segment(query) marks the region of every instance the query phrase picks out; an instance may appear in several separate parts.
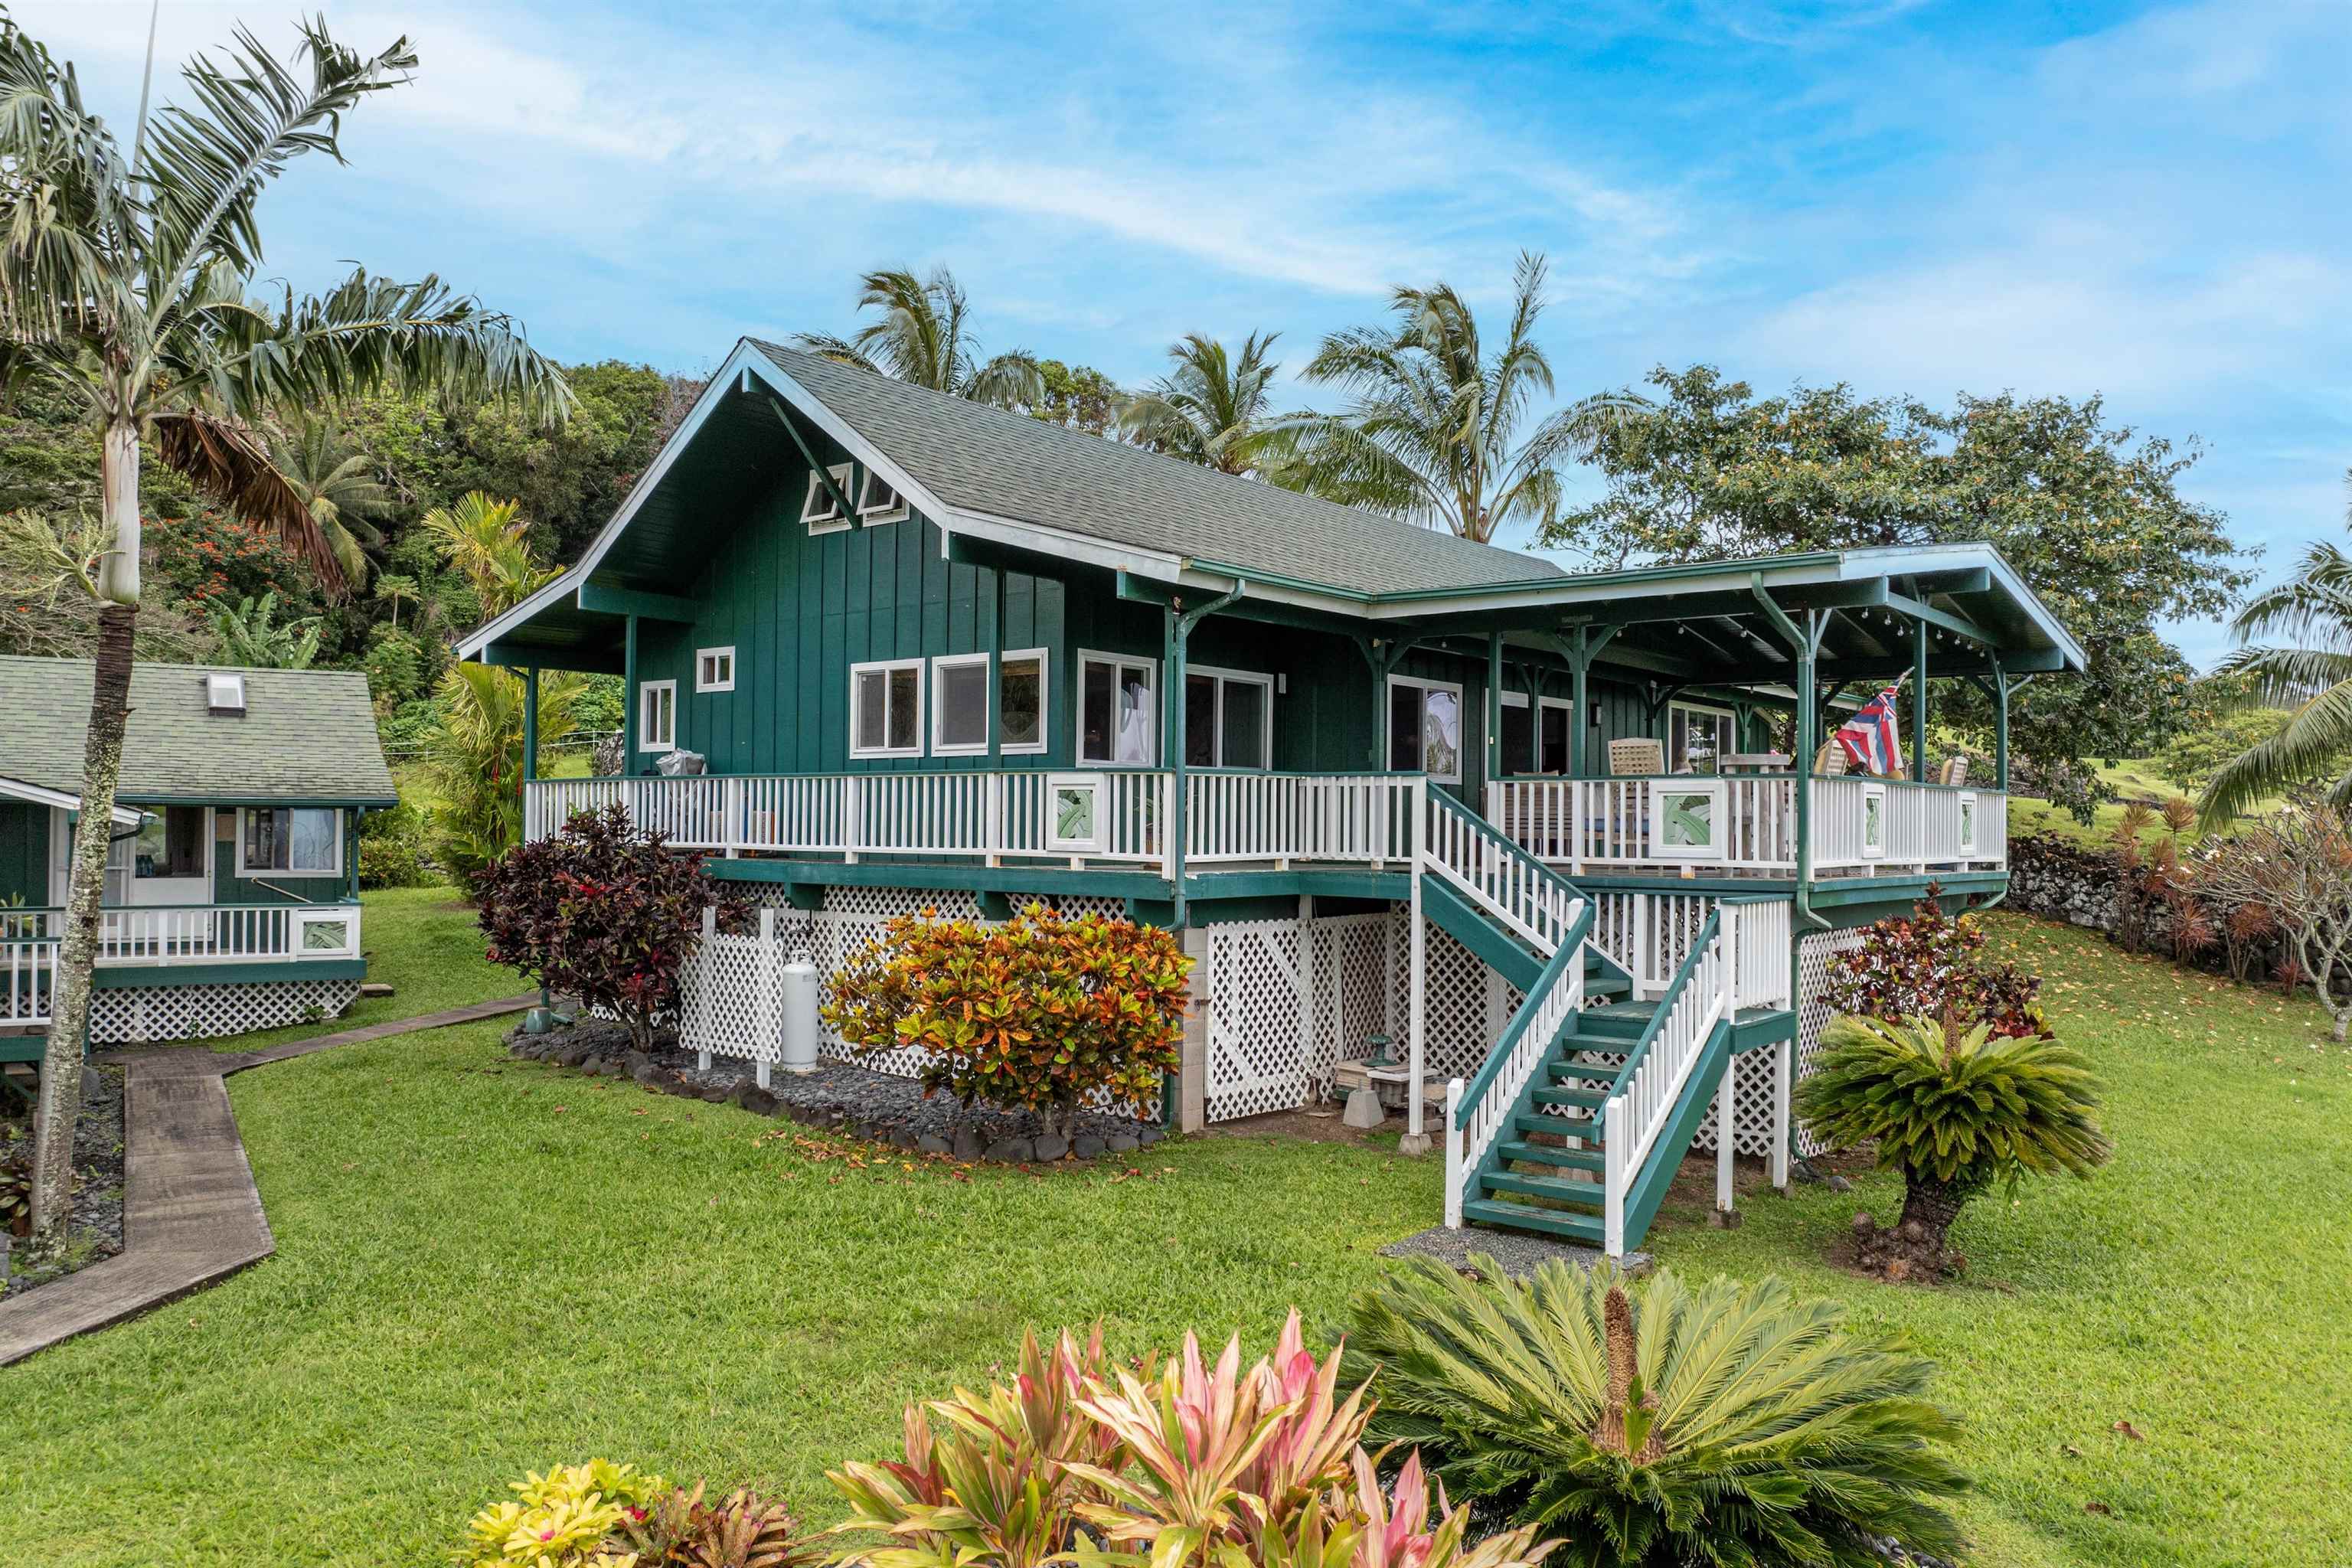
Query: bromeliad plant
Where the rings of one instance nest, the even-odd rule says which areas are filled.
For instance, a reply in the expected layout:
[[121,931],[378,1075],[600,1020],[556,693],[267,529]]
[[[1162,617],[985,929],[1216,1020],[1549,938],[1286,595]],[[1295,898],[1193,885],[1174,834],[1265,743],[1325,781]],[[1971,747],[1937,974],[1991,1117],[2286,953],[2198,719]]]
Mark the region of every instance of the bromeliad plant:
[[863,1055],[911,1047],[924,1053],[920,1077],[927,1093],[946,1090],[968,1106],[978,1100],[1032,1111],[1051,1133],[1068,1138],[1078,1107],[1098,1097],[1140,1104],[1159,1089],[1163,1075],[1179,1068],[1188,961],[1174,936],[1158,928],[1092,915],[1070,921],[1034,904],[997,927],[912,916],[897,918],[834,976],[823,1016],[847,1044]]
[[2050,1037],[1994,1037],[1985,1025],[1914,1016],[1895,1022],[1841,1016],[1827,1026],[1816,1069],[1797,1087],[1794,1109],[1818,1137],[1838,1148],[1874,1144],[1879,1168],[1901,1172],[1906,1184],[1904,1209],[1895,1229],[1881,1232],[1866,1214],[1856,1218],[1862,1264],[1895,1279],[1936,1275],[1958,1267],[1948,1249],[1948,1230],[1966,1202],[1999,1182],[2013,1186],[2022,1175],[2069,1173],[2085,1179],[2112,1152],[2097,1123],[2098,1085],[2084,1056]]
[[517,968],[551,991],[606,1010],[627,1027],[635,1049],[651,1048],[656,1019],[677,1009],[679,972],[699,945],[704,911],[715,909],[721,930],[740,928],[749,910],[741,896],[708,876],[697,856],[672,851],[662,834],[634,829],[624,808],[618,805],[575,815],[553,837],[519,846],[471,879],[490,962]]
[[1956,1420],[1927,1398],[1933,1366],[1899,1344],[1849,1330],[1835,1302],[1800,1300],[1778,1279],[1748,1285],[1718,1278],[1695,1290],[1664,1271],[1635,1291],[1608,1265],[1587,1271],[1549,1260],[1522,1282],[1482,1257],[1475,1281],[1425,1258],[1390,1273],[1353,1300],[1350,1360],[1360,1357],[1379,1404],[1369,1424],[1372,1437],[1414,1447],[1438,1478],[1480,1506],[1486,1521],[1567,1533],[1566,1560],[1593,1568],[1876,1568],[1885,1539],[1914,1552],[1954,1555],[1960,1532],[1939,1503],[1968,1486],[1939,1448],[1956,1435]]
[[617,1539],[633,1516],[640,1518],[668,1488],[660,1477],[639,1472],[635,1466],[595,1458],[581,1465],[555,1466],[510,1485],[518,1499],[484,1509],[468,1525],[470,1549],[466,1558],[473,1568],[629,1568],[635,1559]]
[[873,1568],[1040,1568],[1050,1559],[1088,1568],[1536,1568],[1556,1544],[1522,1527],[1467,1545],[1469,1512],[1432,1499],[1418,1459],[1410,1458],[1386,1492],[1360,1441],[1370,1409],[1360,1390],[1338,1397],[1339,1354],[1318,1363],[1307,1351],[1294,1310],[1272,1355],[1243,1371],[1237,1335],[1211,1366],[1191,1335],[1175,1361],[1108,1373],[1097,1332],[1082,1349],[1065,1332],[1050,1358],[1029,1340],[1015,1384],[980,1397],[967,1393],[908,1412],[906,1463],[847,1466],[828,1478],[856,1510],[836,1530],[887,1531],[893,1544],[848,1554]]

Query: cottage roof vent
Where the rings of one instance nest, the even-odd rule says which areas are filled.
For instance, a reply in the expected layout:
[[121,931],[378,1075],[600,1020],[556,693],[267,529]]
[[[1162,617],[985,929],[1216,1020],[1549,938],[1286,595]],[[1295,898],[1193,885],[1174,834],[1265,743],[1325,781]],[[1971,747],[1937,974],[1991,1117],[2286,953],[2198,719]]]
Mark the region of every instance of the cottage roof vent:
[[240,673],[210,673],[205,678],[205,684],[208,713],[215,715],[244,716],[247,710],[245,679]]

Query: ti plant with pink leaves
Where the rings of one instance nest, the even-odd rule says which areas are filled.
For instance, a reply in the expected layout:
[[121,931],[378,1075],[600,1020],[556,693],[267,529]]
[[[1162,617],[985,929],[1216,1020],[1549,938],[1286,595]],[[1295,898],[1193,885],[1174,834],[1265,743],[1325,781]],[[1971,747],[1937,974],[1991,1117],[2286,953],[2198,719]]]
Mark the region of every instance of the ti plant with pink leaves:
[[1049,1562],[1086,1568],[1536,1568],[1558,1543],[1522,1527],[1466,1545],[1471,1518],[1430,1487],[1417,1458],[1409,1455],[1389,1491],[1378,1485],[1378,1459],[1360,1442],[1371,1412],[1360,1389],[1340,1397],[1339,1352],[1319,1361],[1307,1351],[1294,1310],[1272,1354],[1244,1369],[1238,1334],[1211,1364],[1192,1335],[1169,1363],[1111,1370],[1097,1331],[1083,1349],[1065,1331],[1049,1357],[1030,1339],[1014,1384],[979,1397],[965,1392],[908,1413],[907,1462],[847,1466],[829,1478],[855,1510],[837,1530],[887,1531],[892,1543],[852,1554],[874,1568],[1045,1568]]

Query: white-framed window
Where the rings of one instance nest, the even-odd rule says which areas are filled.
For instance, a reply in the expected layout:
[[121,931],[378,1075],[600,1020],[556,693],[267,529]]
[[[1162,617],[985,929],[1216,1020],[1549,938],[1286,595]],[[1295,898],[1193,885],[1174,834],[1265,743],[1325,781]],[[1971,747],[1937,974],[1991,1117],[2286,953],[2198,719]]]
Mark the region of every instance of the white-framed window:
[[854,466],[848,462],[831,466],[827,470],[835,481],[835,487],[828,487],[816,470],[811,470],[802,520],[811,534],[831,533],[852,527],[852,520],[844,514],[834,495],[835,487],[845,496],[854,479]]
[[666,752],[676,749],[676,700],[677,682],[673,680],[642,681],[638,687],[638,719],[637,751],[645,752]]
[[923,753],[924,659],[917,658],[852,664],[850,670],[850,754],[855,758],[915,757]]
[[1000,655],[993,715],[987,701],[989,654],[980,653],[936,657],[931,660],[930,749],[933,755],[975,755],[988,752],[989,723],[997,727],[1000,755],[1038,754],[1047,750],[1045,708],[1047,649],[1007,650]]
[[905,520],[909,514],[908,504],[888,481],[883,479],[869,468],[866,470],[858,498],[858,517],[863,525],[873,526]]
[[239,868],[246,873],[340,876],[342,872],[341,813],[335,808],[271,807],[239,810]]
[[1674,701],[1669,704],[1669,730],[1667,768],[1670,773],[1715,773],[1720,772],[1720,757],[1738,750],[1737,718],[1729,709],[1711,705]]
[[1055,773],[1048,775],[1046,847],[1051,852],[1080,854],[1100,852],[1103,841],[1103,774]]
[[1659,783],[1648,786],[1648,808],[1652,818],[1650,852],[1660,858],[1698,860],[1720,858],[1721,783],[1712,781],[1699,784]]
[[1865,858],[1881,858],[1886,854],[1886,785],[1882,783],[1864,784],[1862,794],[1863,822],[1862,826],[1862,852]]
[[1462,782],[1463,685],[1392,674],[1388,688],[1389,768],[1397,772],[1426,772],[1434,782],[1456,784]]
[[1265,769],[1270,767],[1274,679],[1270,675],[1210,667],[1189,667],[1185,678],[1185,765],[1208,768]]
[[1157,702],[1158,660],[1150,658],[1079,650],[1078,734],[1081,763],[1151,766],[1157,764]]
[[982,653],[934,658],[931,661],[931,751],[934,755],[971,755],[987,752],[991,708],[988,690],[989,655]]
[[1044,647],[1003,651],[999,657],[997,721],[1000,730],[1000,752],[1004,754],[1035,754],[1048,750],[1047,652]]
[[1977,808],[1978,795],[1973,792],[1962,792],[1957,799],[1958,847],[1964,858],[1974,857],[1977,847]]
[[144,814],[133,840],[114,839],[113,845],[124,847],[129,856],[131,874],[134,879],[204,878],[209,874],[206,858],[212,837],[206,807],[166,805]]
[[295,916],[294,952],[298,958],[357,957],[359,910],[347,906],[297,910]]
[[696,688],[697,692],[726,692],[734,690],[736,650],[732,646],[698,649]]

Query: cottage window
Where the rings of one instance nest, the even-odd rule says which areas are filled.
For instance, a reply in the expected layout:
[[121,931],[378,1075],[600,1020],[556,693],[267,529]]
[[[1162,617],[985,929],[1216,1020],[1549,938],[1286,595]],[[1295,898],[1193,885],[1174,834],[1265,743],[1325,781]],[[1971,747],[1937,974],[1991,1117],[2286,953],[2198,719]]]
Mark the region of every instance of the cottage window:
[[198,806],[169,806],[142,817],[132,851],[132,874],[136,879],[193,878],[204,875],[205,808]]
[[240,866],[245,872],[276,872],[304,875],[338,875],[342,871],[340,812],[331,808],[257,808],[242,811]]
[[1463,689],[1462,685],[1391,675],[1389,689],[1389,767],[1395,772],[1426,772],[1433,781],[1452,784],[1461,783]]
[[922,725],[924,660],[917,658],[857,664],[851,666],[851,756],[858,758],[919,756],[924,749]]
[[1046,649],[1031,648],[1003,653],[999,661],[998,706],[1001,752],[1015,754],[1038,753],[1047,750],[1045,721],[1046,708]]
[[933,658],[931,751],[935,755],[965,755],[986,752],[990,717],[988,695],[988,654],[982,653]]
[[859,521],[869,526],[901,521],[909,515],[908,504],[888,482],[869,468],[865,472],[858,507]]
[[855,468],[851,463],[832,465],[827,470],[835,484],[829,488],[816,470],[811,470],[802,520],[812,534],[830,533],[848,529],[852,524],[835,498],[835,488],[845,496],[853,480]]
[[1536,729],[1533,715],[1526,693],[1504,692],[1501,699],[1499,769],[1505,774],[1527,774],[1538,772],[1536,753]]
[[734,689],[735,671],[735,647],[730,647],[698,649],[696,689],[698,692],[726,692]]
[[1559,699],[1539,699],[1538,733],[1539,750],[1538,772],[1547,774],[1564,775],[1569,772],[1573,704]]
[[1188,766],[1262,770],[1270,764],[1273,682],[1270,676],[1213,668],[1193,668],[1186,674],[1186,762]]
[[675,680],[640,682],[638,689],[638,727],[637,748],[640,752],[665,752],[676,748],[675,724],[677,684]]
[[1080,759],[1081,763],[1150,766],[1156,763],[1157,660],[1082,651],[1080,657]]
[[1676,773],[1714,773],[1720,771],[1719,758],[1738,750],[1736,717],[1728,709],[1675,701],[1670,706],[1668,771]]

